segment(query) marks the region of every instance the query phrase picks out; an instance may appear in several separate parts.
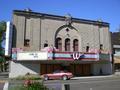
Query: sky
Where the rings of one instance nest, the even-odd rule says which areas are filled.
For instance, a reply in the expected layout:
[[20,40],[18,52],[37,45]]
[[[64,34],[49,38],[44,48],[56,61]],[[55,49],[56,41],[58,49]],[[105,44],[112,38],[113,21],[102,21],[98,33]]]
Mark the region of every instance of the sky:
[[37,12],[51,14],[55,15],[59,15],[64,16],[69,13],[72,17],[76,18],[92,20],[97,20],[102,19],[102,21],[110,23],[110,31],[115,32],[117,32],[119,27],[120,27],[120,0],[0,0],[0,21],[4,20],[5,21],[12,21],[12,14],[13,10],[23,10],[27,8],[30,8],[32,11]]

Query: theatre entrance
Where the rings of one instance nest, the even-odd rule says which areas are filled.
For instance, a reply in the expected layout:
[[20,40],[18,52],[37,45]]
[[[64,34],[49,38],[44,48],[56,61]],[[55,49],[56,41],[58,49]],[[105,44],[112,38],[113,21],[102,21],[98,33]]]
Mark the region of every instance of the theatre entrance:
[[70,67],[72,69],[70,69],[74,76],[87,76],[91,75],[91,65],[89,64],[71,64]]
[[59,64],[41,64],[40,67],[40,74],[43,75],[41,74],[51,73],[57,70],[65,70],[73,73],[74,76],[87,76],[91,75],[91,65],[89,64],[71,64],[67,65]]

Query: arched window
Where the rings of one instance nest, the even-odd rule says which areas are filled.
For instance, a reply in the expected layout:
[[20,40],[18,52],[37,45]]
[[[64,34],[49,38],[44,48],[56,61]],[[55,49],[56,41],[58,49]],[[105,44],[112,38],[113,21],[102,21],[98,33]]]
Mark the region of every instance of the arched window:
[[70,39],[68,38],[66,39],[65,40],[65,51],[70,51]]
[[62,39],[61,38],[57,38],[55,44],[56,48],[60,50],[58,51],[62,51]]
[[75,39],[73,41],[73,51],[78,51],[78,41],[79,40]]

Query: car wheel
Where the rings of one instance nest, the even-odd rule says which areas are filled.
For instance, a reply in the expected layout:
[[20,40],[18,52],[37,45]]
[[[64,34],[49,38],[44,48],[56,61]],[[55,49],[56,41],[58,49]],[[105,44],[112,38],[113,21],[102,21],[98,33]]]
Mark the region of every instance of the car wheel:
[[62,78],[62,80],[67,80],[68,79],[66,75],[65,74]]
[[50,78],[48,76],[44,76],[44,80],[48,80]]

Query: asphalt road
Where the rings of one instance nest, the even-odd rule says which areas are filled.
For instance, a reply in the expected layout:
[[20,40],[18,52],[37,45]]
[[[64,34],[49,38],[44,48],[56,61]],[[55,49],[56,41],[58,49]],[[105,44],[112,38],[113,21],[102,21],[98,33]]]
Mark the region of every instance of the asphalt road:
[[[93,79],[89,78],[91,79],[86,79],[72,80],[62,81],[64,80],[52,80],[44,81],[44,84],[51,88],[51,87],[55,89],[55,90],[120,90],[120,77],[111,77],[107,78],[91,78]],[[65,86],[64,89],[62,89],[62,86]]]
[[[85,78],[74,80],[75,79],[71,80],[65,80],[67,81],[59,80],[52,80],[44,81],[43,84],[49,87],[50,88],[52,88],[49,90],[120,90],[120,76],[118,77],[111,77],[95,78]],[[2,80],[0,83],[0,90],[3,90],[4,83]]]

